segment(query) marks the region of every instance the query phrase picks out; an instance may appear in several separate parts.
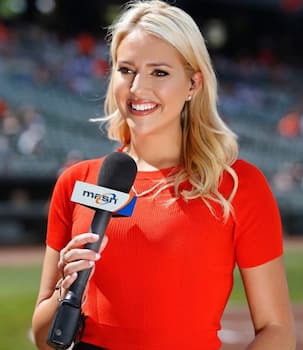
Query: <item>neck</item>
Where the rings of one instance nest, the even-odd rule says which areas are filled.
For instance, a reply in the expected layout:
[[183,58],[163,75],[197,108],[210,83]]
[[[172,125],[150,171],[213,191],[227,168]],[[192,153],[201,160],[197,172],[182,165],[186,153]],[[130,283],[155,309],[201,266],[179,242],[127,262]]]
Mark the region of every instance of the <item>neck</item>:
[[172,167],[180,164],[181,156],[181,139],[171,140],[164,140],[162,143],[161,140],[151,140],[147,137],[143,137],[144,140],[140,140],[137,138],[132,138],[130,144],[127,146],[125,151],[136,161],[137,165],[139,171],[152,171]]

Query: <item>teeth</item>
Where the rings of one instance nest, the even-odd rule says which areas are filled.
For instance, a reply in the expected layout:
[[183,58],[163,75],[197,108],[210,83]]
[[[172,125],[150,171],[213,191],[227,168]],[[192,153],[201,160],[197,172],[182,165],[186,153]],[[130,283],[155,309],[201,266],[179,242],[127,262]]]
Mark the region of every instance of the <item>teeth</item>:
[[133,104],[131,105],[132,109],[134,109],[140,111],[144,111],[153,109],[156,105],[154,104]]

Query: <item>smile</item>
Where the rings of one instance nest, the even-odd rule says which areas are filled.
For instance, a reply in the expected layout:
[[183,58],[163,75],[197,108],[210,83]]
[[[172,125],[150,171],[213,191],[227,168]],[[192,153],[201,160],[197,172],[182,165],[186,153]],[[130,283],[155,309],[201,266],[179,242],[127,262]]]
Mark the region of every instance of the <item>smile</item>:
[[130,102],[128,105],[129,110],[133,115],[140,116],[146,115],[152,112],[158,108],[158,104],[149,102],[147,103],[134,103]]
[[148,111],[153,109],[158,105],[149,103],[147,104],[131,104],[131,108],[134,110],[139,111]]

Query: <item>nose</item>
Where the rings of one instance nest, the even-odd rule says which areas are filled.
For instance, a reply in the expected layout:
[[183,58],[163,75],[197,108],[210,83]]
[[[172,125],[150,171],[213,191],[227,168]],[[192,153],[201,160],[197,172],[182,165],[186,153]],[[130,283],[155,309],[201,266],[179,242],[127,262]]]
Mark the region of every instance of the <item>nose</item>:
[[150,83],[149,77],[143,74],[137,73],[134,77],[131,83],[130,92],[137,96],[143,95],[142,94],[151,88]]

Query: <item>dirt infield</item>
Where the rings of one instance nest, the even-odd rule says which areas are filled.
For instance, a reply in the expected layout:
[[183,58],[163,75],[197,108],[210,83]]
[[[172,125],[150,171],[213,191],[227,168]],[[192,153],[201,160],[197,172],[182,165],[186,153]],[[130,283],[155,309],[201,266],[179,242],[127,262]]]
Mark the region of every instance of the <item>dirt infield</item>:
[[42,263],[43,260],[44,248],[43,246],[19,246],[17,247],[11,246],[7,247],[0,247],[0,266],[17,266],[21,264],[24,266],[29,265]]
[[[248,343],[253,339],[253,328],[250,319],[248,309],[244,307],[228,307],[225,312],[222,321],[222,329],[220,332],[220,337],[223,343],[221,350],[243,350]],[[40,263],[42,264],[43,259],[44,247],[39,246],[37,247],[12,247],[0,248],[0,266],[18,266],[21,262],[22,266]],[[303,305],[293,305],[293,310],[296,323],[297,337],[297,346],[296,350],[303,350]],[[299,242],[290,241],[287,245],[297,247]],[[299,243],[299,244],[303,244],[303,239]]]
[[[248,343],[253,339],[253,329],[252,324],[250,320],[249,313],[247,309],[243,307],[235,308],[234,307],[226,310],[222,322],[222,329],[220,332],[220,337],[223,343],[221,350],[243,350]],[[303,350],[303,305],[293,305],[293,311],[295,319],[296,328],[297,336],[297,345],[296,350]]]

